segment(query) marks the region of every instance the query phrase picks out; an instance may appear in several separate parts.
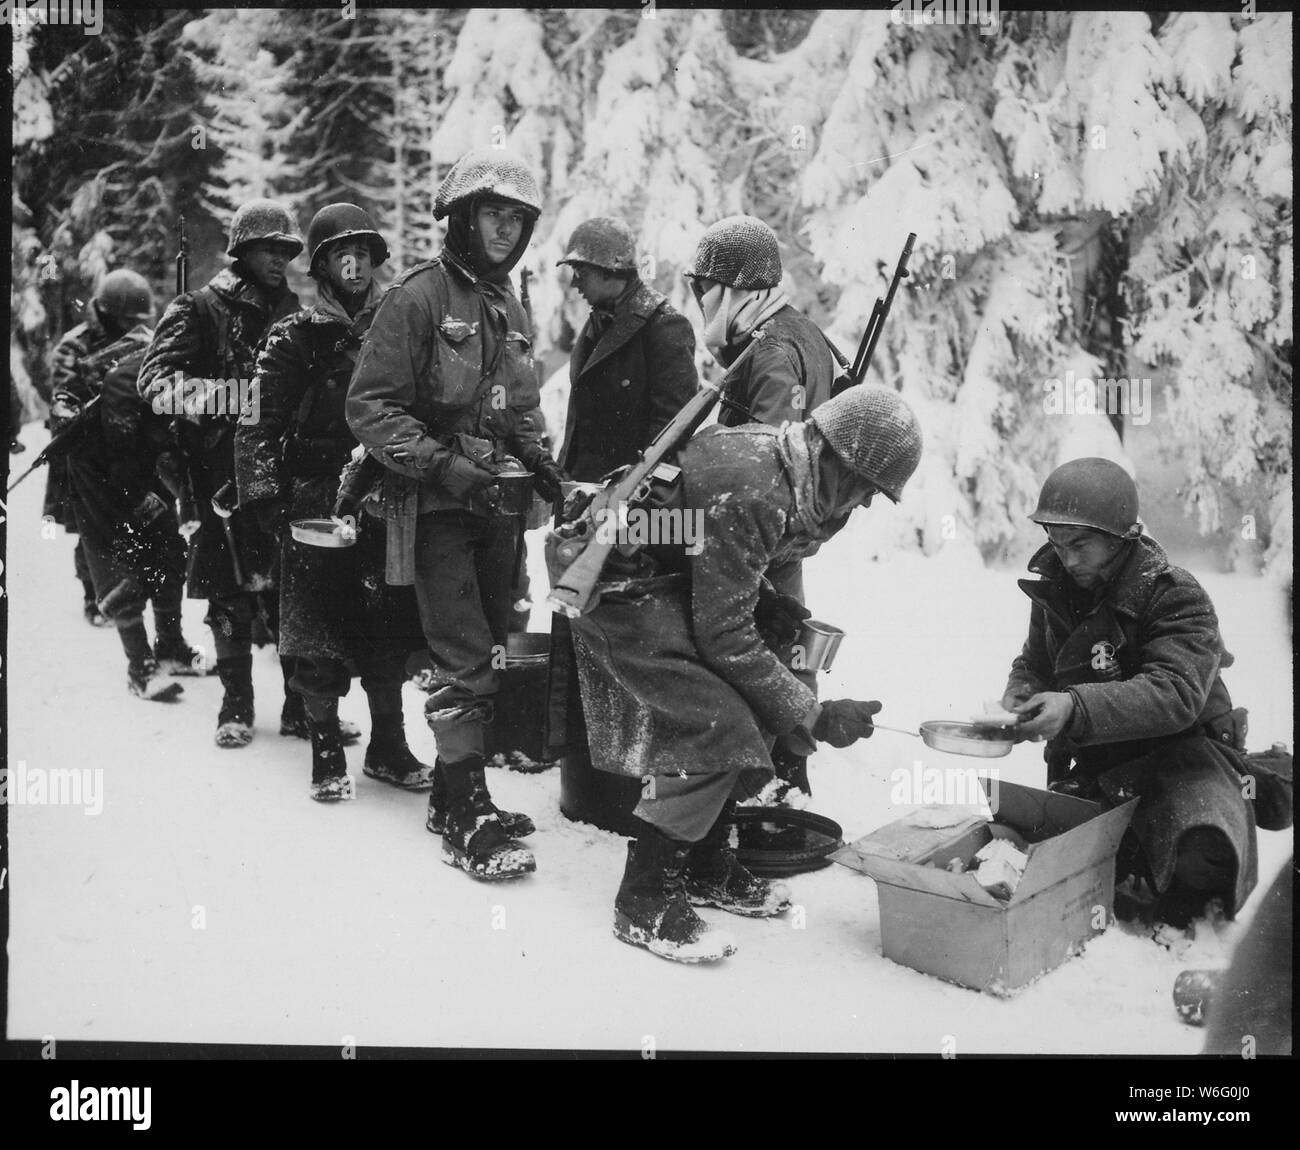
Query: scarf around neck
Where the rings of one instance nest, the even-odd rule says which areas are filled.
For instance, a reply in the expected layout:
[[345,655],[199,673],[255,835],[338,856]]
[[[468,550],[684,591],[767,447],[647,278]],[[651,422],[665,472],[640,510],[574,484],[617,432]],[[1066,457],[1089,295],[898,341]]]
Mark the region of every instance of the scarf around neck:
[[725,365],[730,363],[743,348],[746,337],[788,303],[788,295],[779,286],[762,289],[741,289],[716,283],[701,297],[700,304],[705,322],[704,336],[706,345],[717,360]]

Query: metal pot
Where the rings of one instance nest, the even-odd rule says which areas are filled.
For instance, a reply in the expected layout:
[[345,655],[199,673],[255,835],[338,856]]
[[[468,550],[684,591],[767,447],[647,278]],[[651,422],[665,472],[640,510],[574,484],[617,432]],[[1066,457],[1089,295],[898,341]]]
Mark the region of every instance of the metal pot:
[[534,492],[532,473],[526,470],[520,465],[512,465],[496,473],[496,481],[500,494],[499,509],[502,514],[511,515],[526,515],[532,508]]
[[291,536],[297,542],[311,546],[323,548],[344,548],[353,546],[356,542],[356,527],[343,521],[327,518],[294,520],[290,525]]

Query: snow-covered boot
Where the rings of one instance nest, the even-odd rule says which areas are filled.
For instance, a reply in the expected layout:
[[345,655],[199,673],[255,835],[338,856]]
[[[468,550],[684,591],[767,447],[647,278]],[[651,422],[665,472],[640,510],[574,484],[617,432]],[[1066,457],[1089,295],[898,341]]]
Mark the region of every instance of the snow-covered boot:
[[312,750],[312,779],[310,794],[313,799],[324,802],[346,800],[354,797],[353,781],[347,770],[347,763],[339,728],[336,700],[314,700],[310,704],[311,714],[309,721]]
[[114,621],[128,661],[128,688],[131,694],[150,701],[163,702],[174,702],[183,691],[182,685],[169,682],[161,673],[152,653],[143,621],[137,616],[132,619],[119,619]]
[[156,636],[153,651],[160,668],[164,673],[177,676],[206,676],[217,673],[215,664],[202,649],[191,646],[185,639],[181,629],[180,613],[159,610],[155,608],[154,615]]
[[672,961],[690,963],[715,961],[734,954],[737,948],[731,935],[708,924],[695,913],[685,895],[684,869],[691,844],[674,840],[651,827],[642,837],[629,842],[625,870],[615,901],[614,935],[620,940]]
[[245,747],[253,739],[254,701],[252,678],[252,655],[248,654],[217,659],[217,671],[224,689],[215,738],[216,745],[225,748]]
[[464,870],[473,877],[485,881],[496,881],[520,877],[536,870],[536,862],[531,852],[506,834],[484,788],[476,786],[472,777],[475,768],[482,770],[481,758],[472,758],[455,764],[444,765],[447,804],[446,825],[443,835],[443,861]]
[[[482,792],[482,796],[494,812],[504,834],[509,838],[515,839],[527,837],[535,832],[535,825],[529,816],[521,812],[504,811],[494,805],[487,790],[485,772],[481,758],[472,772],[471,785]],[[426,829],[435,834],[443,834],[446,829],[449,806],[446,767],[439,757],[435,763],[432,773],[430,794],[426,817]]]
[[408,746],[405,736],[403,714],[372,713],[371,738],[365,754],[363,773],[369,777],[412,791],[423,791],[431,788],[435,767],[418,760]]
[[811,796],[811,788],[809,783],[807,769],[808,757],[793,753],[779,743],[772,751],[772,761],[776,778],[788,783],[792,789],[800,790],[806,795]]
[[745,917],[772,917],[788,909],[791,904],[790,888],[784,883],[767,881],[753,874],[743,866],[728,844],[734,802],[728,802],[719,818],[704,839],[692,846],[688,855],[685,874],[687,897],[692,905],[716,907]]

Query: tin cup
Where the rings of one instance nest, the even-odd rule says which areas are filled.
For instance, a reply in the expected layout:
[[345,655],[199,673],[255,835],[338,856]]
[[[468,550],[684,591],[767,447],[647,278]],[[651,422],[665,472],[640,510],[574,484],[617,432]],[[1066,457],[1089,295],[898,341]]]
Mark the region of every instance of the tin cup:
[[845,631],[826,623],[811,618],[802,622],[796,645],[802,649],[803,669],[814,671],[829,670],[840,645],[845,635]]
[[533,474],[520,465],[508,467],[496,473],[496,482],[500,493],[499,510],[503,515],[526,515],[532,508],[534,492],[533,483]]

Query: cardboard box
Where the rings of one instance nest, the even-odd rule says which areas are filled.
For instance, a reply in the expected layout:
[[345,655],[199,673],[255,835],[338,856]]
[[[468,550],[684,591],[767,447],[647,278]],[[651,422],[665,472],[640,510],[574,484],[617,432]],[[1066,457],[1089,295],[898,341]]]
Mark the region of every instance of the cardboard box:
[[1030,843],[1026,870],[1010,900],[999,900],[981,887],[972,873],[952,873],[944,868],[954,857],[968,862],[991,837],[986,820],[965,818],[946,829],[917,828],[904,819],[888,825],[837,851],[831,859],[872,876],[878,885],[883,956],[896,962],[967,987],[996,994],[1011,994],[1057,966],[1105,929],[1113,914],[1114,856],[1138,800],[1110,810],[1077,798],[1000,781],[994,819],[1018,830]]

